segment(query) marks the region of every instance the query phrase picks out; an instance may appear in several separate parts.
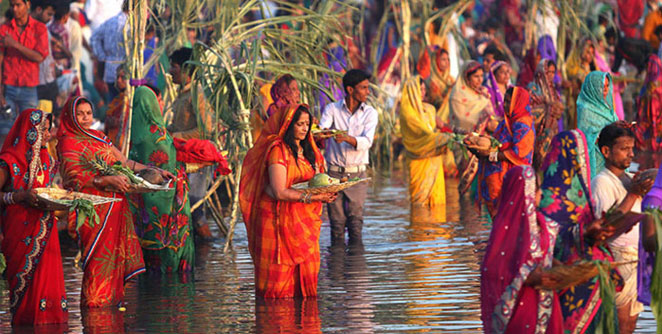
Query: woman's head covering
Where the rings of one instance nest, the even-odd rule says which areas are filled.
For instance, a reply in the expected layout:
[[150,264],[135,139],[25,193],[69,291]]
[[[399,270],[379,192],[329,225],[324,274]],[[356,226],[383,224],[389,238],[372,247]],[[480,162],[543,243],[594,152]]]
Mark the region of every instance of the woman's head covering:
[[[494,111],[497,116],[502,117],[504,113],[504,97],[499,90],[497,81],[496,80],[496,74],[497,70],[503,66],[509,65],[503,61],[495,61],[490,67],[487,80],[486,85],[490,94],[492,104]],[[507,88],[512,86],[509,81],[506,86]]]
[[593,211],[590,192],[591,174],[588,158],[588,146],[583,133],[579,130],[563,131],[555,136],[550,146],[550,150],[542,165],[543,179],[541,187],[542,195],[539,207],[544,215],[557,222],[589,222],[593,220]]
[[[296,112],[301,107],[309,108],[303,104],[298,105],[291,105],[286,109],[279,110],[268,119],[263,128],[261,133],[253,147],[248,151],[244,159],[240,187],[239,196],[240,204],[245,223],[250,222],[254,211],[257,207],[261,195],[265,188],[269,183],[269,179],[267,173],[267,165],[269,153],[277,145],[282,144],[286,132],[291,123]],[[323,171],[323,158],[311,134],[307,139],[314,152],[316,163],[320,170]]]
[[[590,37],[585,37],[580,39],[571,52],[568,58],[566,65],[566,70],[568,77],[574,77],[578,75],[584,69],[582,66],[582,57],[585,51],[589,47],[594,45]],[[590,70],[595,69],[595,64],[593,64]]]
[[6,167],[11,177],[12,182],[11,187],[13,190],[28,189],[49,185],[52,176],[51,171],[53,163],[44,142],[41,128],[49,117],[42,111],[37,109],[26,109],[19,115],[7,136],[0,152],[0,164]]
[[78,122],[76,116],[76,107],[82,103],[88,103],[92,108],[93,104],[86,98],[81,96],[75,96],[70,98],[69,98],[62,109],[61,124],[57,134],[58,138],[67,137],[88,137],[106,144],[111,144],[110,139],[101,131],[90,129],[83,129]]
[[654,54],[651,54],[648,59],[645,81],[641,91],[640,96],[644,95],[647,90],[654,87],[648,87],[652,84],[658,87],[662,87],[662,62],[658,56]]
[[488,97],[482,91],[478,91],[468,85],[468,75],[478,70],[482,65],[476,61],[471,60],[463,68],[462,73],[453,87],[450,94],[450,106],[451,120],[454,126],[458,127],[466,131],[472,131],[480,120],[484,110],[493,113],[491,109],[491,103]]
[[556,49],[554,43],[550,35],[544,35],[538,40],[537,51],[541,58],[541,59],[545,59],[550,60],[556,62],[557,56]]
[[[596,143],[599,133],[605,126],[618,120],[613,107],[613,88],[611,75],[605,72],[593,71],[586,76],[577,100],[577,128],[581,130],[585,135],[587,142],[591,168],[593,176],[600,172],[604,166],[604,159],[598,148]],[[608,95],[604,98],[603,91],[605,84],[605,80],[608,80],[609,90]]]
[[559,100],[558,93],[553,87],[548,80],[546,75],[546,71],[552,61],[548,59],[542,59],[537,66],[535,74],[534,83],[537,87],[537,91],[540,92],[540,96],[544,101],[544,103],[550,103]]

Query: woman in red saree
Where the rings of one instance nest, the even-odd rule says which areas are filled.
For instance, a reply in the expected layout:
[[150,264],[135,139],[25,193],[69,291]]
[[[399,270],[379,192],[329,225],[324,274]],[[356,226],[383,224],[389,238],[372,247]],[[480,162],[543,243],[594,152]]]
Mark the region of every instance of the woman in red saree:
[[50,186],[54,173],[54,161],[45,147],[50,135],[50,122],[42,110],[28,109],[19,115],[7,137],[0,153],[0,185],[2,189],[1,195],[3,207],[0,216],[0,224],[4,238],[2,242],[2,251],[7,260],[6,275],[10,291],[10,307],[13,325],[37,325],[66,323],[68,319],[67,301],[65,293],[61,255],[56,221],[53,213],[35,208],[37,201],[36,195],[31,189]]
[[555,241],[558,225],[549,224],[536,209],[536,183],[535,172],[531,166],[516,166],[509,170],[504,179],[504,187],[508,192],[502,194],[497,214],[494,218],[493,225],[481,268],[481,315],[485,333],[563,333],[563,320],[558,297],[554,291],[535,288],[541,281],[540,269],[552,268]]
[[[145,271],[142,251],[135,230],[129,204],[124,195],[129,189],[129,180],[124,176],[105,176],[88,162],[98,157],[111,166],[117,161],[137,171],[145,167],[141,164],[128,160],[113,146],[111,142],[102,132],[90,129],[92,122],[92,104],[84,97],[71,97],[63,108],[58,136],[59,141],[58,146],[64,187],[76,191],[113,198],[121,198],[123,201],[94,206],[100,220],[97,224],[87,221],[76,231],[82,255],[82,267],[84,271],[81,304],[87,307],[101,307],[120,304],[124,296],[124,285],[128,280]],[[76,217],[72,213],[69,218],[70,225],[75,225]]]
[[481,201],[487,206],[491,216],[495,215],[504,177],[511,167],[522,165],[528,165],[532,163],[535,138],[534,122],[530,112],[529,99],[529,94],[526,89],[519,87],[508,88],[504,98],[504,118],[499,124],[492,135],[502,145],[492,153],[482,152],[477,153],[481,157],[478,178],[478,184]]
[[270,117],[253,148],[249,150],[244,160],[239,193],[240,204],[247,232],[250,252],[254,263],[256,295],[265,298],[290,298],[296,296],[308,297],[317,295],[317,283],[320,263],[319,242],[321,222],[322,202],[332,202],[337,194],[305,195],[299,191],[291,189],[292,184],[309,181],[316,173],[324,171],[324,160],[309,132],[311,116],[307,105],[293,105],[286,109],[282,109]]

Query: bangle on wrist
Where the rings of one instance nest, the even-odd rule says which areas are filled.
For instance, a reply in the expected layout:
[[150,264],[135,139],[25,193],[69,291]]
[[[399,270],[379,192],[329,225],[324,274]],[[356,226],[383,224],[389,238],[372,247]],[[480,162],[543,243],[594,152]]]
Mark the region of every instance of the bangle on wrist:
[[101,178],[99,177],[95,177],[93,180],[93,186],[97,187],[95,188],[100,188],[101,184]]
[[13,198],[14,193],[12,192],[5,192],[3,196],[3,203],[6,205],[11,205],[15,204],[14,197]]

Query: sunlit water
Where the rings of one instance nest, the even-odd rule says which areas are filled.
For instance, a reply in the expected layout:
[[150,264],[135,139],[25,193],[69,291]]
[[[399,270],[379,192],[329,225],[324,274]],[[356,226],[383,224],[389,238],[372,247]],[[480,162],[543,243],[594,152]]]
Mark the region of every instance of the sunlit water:
[[[140,280],[127,286],[127,309],[124,313],[113,308],[80,313],[79,299],[82,274],[73,268],[73,258],[76,250],[69,246],[63,246],[65,277],[70,309],[69,332],[106,333],[139,332],[162,333],[387,333],[391,332],[468,333],[481,332],[479,293],[479,268],[490,226],[469,200],[458,201],[457,181],[449,180],[446,211],[417,212],[411,217],[404,177],[396,173],[392,178],[376,178],[365,208],[364,249],[329,250],[329,223],[322,226],[322,260],[317,299],[302,300],[255,301],[253,287],[253,272],[243,225],[238,226],[232,254],[223,254],[221,242],[198,248],[197,267],[192,277],[141,275]],[[7,291],[3,290],[0,302],[0,328],[4,332],[11,331]],[[655,332],[655,323],[648,308],[638,322],[638,332]]]

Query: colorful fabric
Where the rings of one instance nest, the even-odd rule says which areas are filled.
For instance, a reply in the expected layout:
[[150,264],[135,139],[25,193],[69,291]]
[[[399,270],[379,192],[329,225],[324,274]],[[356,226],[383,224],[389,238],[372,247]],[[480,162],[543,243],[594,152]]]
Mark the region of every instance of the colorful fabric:
[[189,189],[184,167],[176,161],[176,151],[172,138],[166,130],[157,97],[151,89],[142,85],[135,90],[133,101],[131,144],[129,158],[144,165],[153,166],[169,171],[177,177],[171,182],[172,190],[149,193],[132,196],[130,203],[144,255],[147,267],[161,272],[192,271],[194,264],[195,252],[192,235],[190,205],[188,194]]
[[492,217],[496,212],[504,178],[506,174],[513,166],[528,165],[532,163],[535,138],[534,122],[530,112],[529,95],[526,89],[519,87],[514,87],[509,108],[504,115],[504,119],[498,125],[493,135],[501,144],[500,151],[507,160],[491,162],[486,159],[481,159],[479,167],[478,187],[481,200],[487,207]]
[[[427,88],[427,99],[437,110],[437,115],[445,124],[449,124],[450,120],[450,93],[455,83],[455,79],[450,72],[450,66],[444,71],[440,70],[439,62],[443,54],[441,49],[436,49],[431,68],[431,73],[429,78],[426,82]],[[448,150],[442,155],[444,171],[446,175],[454,176],[458,174],[458,170],[456,165],[454,156],[452,150]]]
[[[550,60],[557,64],[557,54],[554,42],[550,35],[543,35],[538,41],[537,50],[541,60]],[[555,75],[553,80],[553,84],[557,91],[560,93],[561,78],[557,71]],[[535,81],[535,71],[533,80]],[[539,61],[538,65],[541,63]],[[537,67],[534,69],[537,70]]]
[[534,169],[539,171],[543,161],[549,149],[550,144],[553,138],[562,128],[562,122],[551,114],[556,110],[561,112],[564,108],[560,96],[554,87],[552,83],[548,82],[545,72],[551,61],[547,59],[542,59],[538,64],[535,75],[535,79],[528,87],[531,97],[531,113],[534,119],[536,138],[534,153],[533,164]]
[[481,87],[481,91],[476,91],[467,84],[468,79],[467,74],[482,66],[481,64],[475,61],[470,61],[463,68],[462,74],[453,87],[450,94],[450,120],[452,125],[466,131],[473,131],[480,120],[493,114],[490,100],[490,96],[485,87]]
[[105,133],[116,146],[121,149],[123,145],[126,135],[122,129],[126,129],[126,124],[122,123],[127,121],[129,110],[131,106],[125,91],[121,91],[109,104],[106,112]]
[[[77,231],[82,257],[83,276],[81,305],[89,307],[99,307],[116,305],[123,300],[125,282],[145,271],[142,253],[139,240],[135,233],[132,215],[124,194],[97,189],[93,184],[93,179],[98,176],[103,176],[86,162],[96,157],[103,159],[108,165],[112,165],[121,158],[109,139],[100,131],[82,128],[76,119],[76,107],[81,103],[91,103],[83,97],[73,97],[68,100],[62,110],[61,123],[58,133],[58,151],[61,163],[60,172],[63,178],[63,186],[67,189],[106,197],[123,199],[122,201],[95,206],[96,213],[101,218],[99,224],[94,224],[87,219]],[[69,217],[70,230],[75,228],[76,216],[73,212]]]
[[587,48],[593,45],[591,39],[587,37],[585,37],[578,42],[572,50],[568,58],[566,65],[566,74],[568,79],[572,84],[565,92],[565,100],[567,104],[565,123],[565,129],[573,129],[577,128],[577,107],[576,102],[581,89],[581,87],[588,73],[596,68],[594,62],[587,64],[583,64],[582,57]]
[[662,10],[657,9],[649,11],[649,12],[645,19],[643,27],[641,31],[641,37],[649,42],[656,51],[659,47],[660,41],[655,33],[655,29],[658,25],[662,25]]
[[291,187],[294,183],[304,182],[312,178],[316,172],[323,172],[323,158],[311,135],[307,138],[315,154],[315,166],[311,166],[307,159],[300,155],[296,161],[291,150],[283,140],[286,131],[292,121],[295,113],[299,106],[292,106],[286,110],[280,110],[269,118],[257,142],[248,152],[244,160],[239,193],[239,201],[247,232],[250,253],[254,263],[256,295],[267,298],[284,298],[299,295],[305,296],[316,296],[319,261],[319,240],[321,221],[322,205],[318,202],[309,204],[274,200],[265,191],[269,183],[268,167],[273,164],[281,164],[287,168],[286,187]]
[[211,141],[199,139],[192,139],[186,140],[175,138],[173,142],[176,152],[176,159],[178,162],[189,163],[209,163],[216,164],[216,173],[219,175],[226,175],[231,173],[227,160]]
[[495,215],[492,228],[481,267],[481,316],[485,333],[563,333],[563,321],[558,297],[554,291],[533,288],[524,283],[532,271],[537,268],[548,269],[552,267],[554,246],[559,225],[546,220],[542,214],[537,213],[535,205],[536,187],[536,178],[534,170],[529,166],[515,166],[505,174],[504,185],[509,191],[502,194],[497,214]]
[[[619,121],[620,120],[624,120],[625,117],[624,112],[622,99],[621,92],[623,84],[614,84],[612,89],[613,99],[613,103],[614,111]],[[606,61],[600,53],[596,49],[594,57],[597,70],[609,73],[613,76],[614,75],[618,75],[618,73],[612,73],[610,68]]]
[[[28,326],[61,323],[66,323],[68,319],[68,312],[57,226],[54,215],[48,211],[43,211],[20,204],[15,204],[3,207],[0,216],[0,224],[4,238],[2,242],[2,252],[5,256],[7,265],[5,274],[10,292],[10,311],[12,315],[12,324]],[[50,186],[55,173],[55,162],[49,154],[42,141],[42,129],[47,123],[47,117],[41,110],[27,109],[20,114],[5,140],[0,153],[0,168],[4,168],[9,176],[3,188],[4,193]]]
[[[35,87],[39,85],[39,63],[27,59],[21,52],[14,48],[9,48],[1,47],[0,50],[4,55],[2,63],[2,84],[21,87]],[[26,48],[35,51],[45,58],[49,55],[49,44],[48,31],[45,25],[28,15],[27,24],[24,28],[20,29],[16,23],[15,19],[7,21],[0,27],[0,36],[9,36]]]
[[[578,129],[559,133],[552,141],[550,151],[543,163],[543,178],[541,188],[542,193],[539,209],[548,224],[558,224],[559,228],[553,256],[564,264],[571,264],[581,260],[591,261],[596,260],[613,261],[612,257],[604,247],[592,245],[585,240],[583,236],[585,230],[594,219],[594,211],[591,201],[591,167],[588,163],[588,146],[584,134]],[[597,276],[582,284],[558,292],[564,320],[564,328],[566,332],[593,332],[601,318],[601,285]],[[612,278],[622,282],[619,276],[612,271]]]
[[645,3],[643,2],[623,0],[617,0],[618,25],[620,30],[624,32],[625,36],[633,38],[637,36],[639,31],[638,24],[642,16],[644,11]]
[[[502,61],[495,61],[490,67],[487,79],[486,86],[490,95],[490,98],[492,105],[493,110],[497,117],[503,117],[504,113],[504,95],[500,90],[497,83],[495,74],[499,68],[508,64]],[[509,81],[506,86],[506,90],[513,86]]]
[[430,206],[435,206],[445,204],[445,186],[443,162],[443,154],[447,151],[446,146],[448,139],[447,134],[436,131],[436,114],[433,106],[423,102],[421,96],[420,77],[413,77],[405,83],[400,103],[400,122],[403,145],[405,146],[410,179],[409,190],[412,204],[418,204]]
[[637,105],[636,124],[633,129],[635,133],[637,142],[637,149],[650,152],[658,152],[662,151],[662,61],[655,55],[651,55],[649,58],[644,85],[637,100]]
[[[656,237],[656,249],[651,252],[646,251],[643,242],[643,236],[640,237],[638,256],[639,260],[637,268],[637,289],[638,301],[650,306],[652,312],[658,324],[662,323],[662,216],[662,166],[660,166],[653,186],[651,190],[644,198],[642,204],[642,209],[652,217],[655,225]],[[657,334],[662,333],[662,326],[657,325]]]
[[537,50],[532,48],[528,50],[522,62],[519,73],[517,79],[517,85],[524,87],[528,86],[534,79],[535,72],[537,64],[536,59]]
[[[598,71],[593,71],[586,76],[577,100],[577,128],[583,132],[586,138],[588,147],[589,161],[591,169],[591,179],[604,168],[605,161],[598,147],[597,142],[598,136],[601,130],[606,126],[618,120],[613,108],[612,79],[611,74]],[[604,97],[603,92],[605,79],[608,79],[609,89],[608,95]]]

